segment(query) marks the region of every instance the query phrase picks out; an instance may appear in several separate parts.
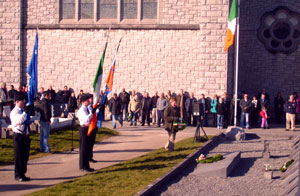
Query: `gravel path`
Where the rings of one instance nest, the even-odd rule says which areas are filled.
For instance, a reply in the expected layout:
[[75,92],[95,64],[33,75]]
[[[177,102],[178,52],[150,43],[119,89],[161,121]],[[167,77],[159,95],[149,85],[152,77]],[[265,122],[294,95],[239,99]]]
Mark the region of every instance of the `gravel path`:
[[[291,151],[289,145],[291,141],[291,138],[287,136],[281,136],[263,135],[259,137],[252,135],[249,140],[241,141],[243,142],[236,141],[232,142],[226,141],[222,142],[209,152],[208,156],[216,154],[225,154],[229,152],[241,151],[241,160],[228,178],[210,177],[199,177],[194,175],[192,171],[185,171],[183,174],[167,184],[154,194],[156,195],[169,196],[225,196],[277,196],[283,191],[283,187],[278,185],[281,180],[279,177],[280,173],[278,170],[287,159]],[[271,180],[264,179],[263,165],[269,163],[274,171],[274,175],[275,179]],[[266,160],[262,158],[262,154],[264,147],[264,140],[267,140],[270,144],[271,159]]]

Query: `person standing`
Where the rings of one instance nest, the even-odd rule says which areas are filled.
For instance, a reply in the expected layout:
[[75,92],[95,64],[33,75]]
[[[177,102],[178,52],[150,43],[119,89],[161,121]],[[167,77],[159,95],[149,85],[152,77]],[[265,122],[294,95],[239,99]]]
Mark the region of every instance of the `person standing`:
[[15,180],[20,181],[29,181],[30,179],[31,178],[24,176],[27,171],[27,166],[29,155],[30,145],[29,128],[30,127],[25,125],[25,121],[27,120],[28,114],[22,110],[25,104],[25,97],[21,94],[17,93],[19,94],[16,94],[15,101],[16,105],[12,111],[10,115],[11,122],[13,133],[14,154],[15,164],[15,170],[14,168],[15,176]]
[[164,93],[161,93],[161,96],[158,98],[156,106],[157,106],[158,120],[158,126],[159,128],[162,121],[163,125],[165,124],[164,117],[164,111],[168,106],[169,103],[167,99],[165,98]]
[[184,93],[183,89],[181,89],[179,94],[176,97],[176,104],[177,106],[180,110],[180,117],[185,120],[186,120],[186,116],[185,105],[186,97]]
[[64,118],[66,118],[68,114],[68,110],[67,106],[70,96],[70,91],[69,91],[67,86],[64,86],[64,90],[62,92],[62,103],[61,108],[63,115]]
[[14,85],[10,85],[10,90],[8,92],[8,100],[10,104],[11,107],[11,111],[14,107],[15,101],[15,96],[17,92],[14,88]]
[[54,117],[55,115],[55,105],[56,93],[54,89],[53,90],[52,85],[50,85],[48,90],[47,91],[51,96],[51,100],[49,100],[50,105],[51,109],[51,117]]
[[6,83],[1,83],[0,94],[0,120],[3,116],[3,108],[5,105],[7,101],[8,97],[6,86]]
[[75,111],[77,108],[77,100],[75,96],[75,94],[76,93],[72,92],[68,102],[68,112],[73,113],[75,113]]
[[123,101],[122,103],[121,98],[118,97],[116,93],[115,94],[114,92],[113,97],[109,103],[110,110],[112,115],[113,124],[113,128],[116,129],[116,120],[118,120],[122,128],[123,124]]
[[285,106],[286,116],[286,131],[293,130],[291,131],[295,131],[295,120],[297,104],[294,99],[294,96],[292,95],[290,95],[289,99],[286,104]]
[[88,130],[92,117],[96,110],[94,108],[91,113],[87,107],[91,104],[90,101],[91,96],[87,94],[83,96],[82,96],[80,100],[81,104],[82,104],[78,112],[78,118],[80,125],[79,133],[80,135],[79,147],[80,145],[79,154],[79,166],[80,170],[90,172],[94,171],[94,169],[90,168],[89,162],[89,158],[90,152],[89,153],[90,143],[89,144],[90,140],[89,136],[87,136]]
[[134,117],[134,126],[136,126],[137,125],[138,115],[140,111],[141,107],[141,102],[140,104],[139,98],[137,94],[135,94],[133,99],[131,99],[128,106],[128,110],[131,114],[130,126],[132,126],[133,124],[133,119]]
[[[92,131],[88,137],[88,158],[89,162],[96,163],[97,161],[93,159],[93,149],[96,139],[96,137],[98,129],[97,124],[94,129]],[[90,104],[88,106],[89,113],[93,113],[93,95],[91,94],[87,94],[87,95],[89,98],[89,102]],[[95,110],[96,112],[97,110],[98,106]]]
[[159,97],[158,94],[158,92],[156,91],[154,96],[151,98],[152,106],[152,123],[155,124],[157,123],[157,114],[158,116],[157,111],[157,101]]
[[224,115],[226,110],[225,105],[223,101],[223,98],[221,97],[220,96],[219,101],[217,104],[217,129],[223,129],[224,121],[223,122],[224,118]]
[[149,98],[149,93],[147,92],[145,92],[141,102],[142,119],[142,126],[144,126],[145,122],[146,119],[147,121],[148,126],[150,126],[150,114],[152,110],[152,104],[150,96]]
[[230,107],[231,101],[227,93],[228,92],[224,92],[223,97],[224,98],[223,101],[225,108],[223,123],[225,129],[226,128],[229,126],[230,118]]
[[175,142],[176,132],[174,129],[173,125],[174,124],[172,123],[180,118],[180,111],[176,104],[176,101],[174,97],[171,97],[170,101],[168,102],[170,103],[169,105],[164,111],[165,129],[168,133],[168,140],[165,146],[165,148],[166,150],[171,152],[174,151]]
[[265,129],[268,128],[268,124],[267,119],[268,118],[267,109],[264,107],[262,107],[262,109],[260,113],[261,119],[262,119],[261,128]]
[[210,112],[212,113],[213,119],[213,126],[216,127],[217,121],[217,106],[218,100],[217,100],[218,98],[216,94],[213,96],[212,102],[211,100],[211,108]]
[[[126,89],[124,88],[123,88],[121,93],[120,91],[119,98],[121,99],[122,107],[124,110],[125,115],[124,120],[127,121],[128,121],[128,115],[127,117],[128,109],[128,105],[130,101],[130,94],[124,90]],[[122,112],[122,121],[123,119],[123,110]]]
[[51,100],[51,94],[47,92],[45,92],[44,91],[42,100],[38,102],[37,109],[41,116],[40,117],[40,150],[41,152],[50,153],[50,148],[48,140],[49,139],[50,131],[51,112],[51,109],[49,101]]
[[246,128],[249,129],[250,127],[249,118],[250,120],[250,115],[252,104],[251,100],[248,98],[248,94],[244,94],[244,98],[241,100],[239,105],[240,105],[242,111],[240,125],[242,127],[244,127],[245,123],[245,119],[246,121]]
[[260,113],[259,110],[260,112],[260,104],[256,97],[257,96],[253,96],[252,101],[252,105],[251,109],[250,118],[251,127],[255,127],[254,128],[258,127],[258,125]]
[[278,92],[276,98],[275,96],[274,103],[275,107],[274,109],[275,113],[275,117],[276,123],[281,124],[282,122],[282,117],[284,113],[284,99],[282,97],[280,92]]

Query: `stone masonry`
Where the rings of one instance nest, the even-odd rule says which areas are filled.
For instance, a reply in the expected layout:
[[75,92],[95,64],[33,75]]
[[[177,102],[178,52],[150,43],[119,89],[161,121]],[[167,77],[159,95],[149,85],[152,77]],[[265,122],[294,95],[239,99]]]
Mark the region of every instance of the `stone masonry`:
[[[169,90],[177,92],[182,88],[199,96],[202,92],[209,95],[220,94],[227,90],[227,55],[223,50],[227,26],[228,8],[228,1],[222,0],[204,0],[200,1],[192,0],[187,1],[179,0],[164,0],[159,2],[159,24],[167,25],[172,24],[198,24],[201,30],[171,30],[154,29],[148,30],[120,29],[110,31],[110,38],[105,59],[103,84],[107,76],[118,40],[123,37],[117,58],[113,91],[118,92],[124,87],[128,90],[135,89],[140,92],[147,90],[152,94],[156,90],[165,92]],[[39,86],[47,88],[51,83],[57,91],[66,85],[74,89],[76,93],[81,89],[92,92],[92,83],[101,55],[105,42],[104,34],[108,30],[100,29],[39,29],[39,55],[38,68]],[[57,2],[51,0],[41,1],[27,1],[27,25],[54,24],[58,21]],[[27,66],[31,59],[36,29],[25,29],[24,38],[23,64]]]
[[[119,39],[123,37],[117,58],[113,91],[118,93],[123,87],[129,90],[135,89],[140,92],[147,90],[152,94],[157,90],[165,92],[169,90],[176,92],[182,88],[187,91],[194,92],[198,98],[202,92],[209,96],[216,94],[221,95],[225,90],[232,94],[234,90],[234,46],[230,49],[228,54],[223,51],[226,33],[229,7],[232,0],[158,0],[158,19],[149,21],[93,21],[60,21],[59,12],[59,0],[29,1],[5,0],[0,2],[0,63],[0,80],[17,86],[28,81],[26,70],[31,58],[36,30],[39,25],[39,57],[38,61],[39,87],[53,85],[55,90],[63,89],[64,84],[74,89],[76,94],[80,89],[91,92],[93,80],[105,42],[105,34],[108,28],[84,25],[114,24],[119,26],[111,30],[104,68],[103,86],[112,61],[114,51]],[[293,11],[299,13],[300,3],[295,0],[280,0],[275,2],[271,0],[255,1],[247,1],[241,0],[240,37],[240,48],[239,91],[244,90],[251,95],[256,95],[261,88],[265,87],[273,100],[277,91],[281,91],[286,98],[291,92],[299,90],[297,83],[300,78],[299,63],[300,65],[299,50],[289,54],[278,53],[274,54],[270,53],[258,39],[257,33],[263,14],[283,5]],[[160,27],[148,28],[135,28],[147,25],[160,25]],[[74,26],[73,28],[65,28],[60,24]]]

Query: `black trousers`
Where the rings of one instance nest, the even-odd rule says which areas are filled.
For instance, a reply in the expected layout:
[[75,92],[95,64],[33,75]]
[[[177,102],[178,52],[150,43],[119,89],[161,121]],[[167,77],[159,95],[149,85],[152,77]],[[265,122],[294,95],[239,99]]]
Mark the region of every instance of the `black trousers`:
[[14,133],[13,136],[14,149],[15,167],[15,178],[21,177],[25,177],[25,173],[27,172],[27,165],[29,157],[30,144],[30,140],[29,135],[24,134]]
[[88,158],[89,161],[93,159],[93,148],[95,143],[97,131],[98,129],[97,125],[95,128],[88,137],[89,141],[88,144],[89,142],[89,146],[88,153],[89,151]]
[[150,111],[143,111],[142,114],[142,125],[146,124],[145,123],[146,118],[147,120],[147,124],[150,125]]
[[83,127],[80,127],[79,131],[80,135],[80,144],[79,161],[79,168],[82,169],[88,169],[90,168],[89,161],[89,141],[91,137],[89,136],[87,136],[88,128],[87,126]]

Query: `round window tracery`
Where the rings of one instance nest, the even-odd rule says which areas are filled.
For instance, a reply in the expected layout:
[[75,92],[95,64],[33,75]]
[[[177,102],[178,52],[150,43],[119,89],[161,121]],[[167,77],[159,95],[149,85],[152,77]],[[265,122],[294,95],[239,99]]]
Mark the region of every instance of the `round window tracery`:
[[265,46],[270,52],[275,53],[279,52],[286,53],[290,53],[296,50],[300,41],[300,16],[298,13],[290,11],[287,7],[279,7],[273,11],[265,13],[261,19],[261,25],[258,31],[258,35],[259,39]]

